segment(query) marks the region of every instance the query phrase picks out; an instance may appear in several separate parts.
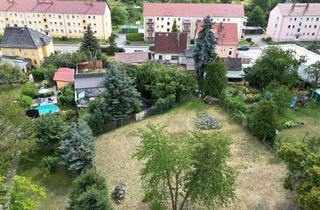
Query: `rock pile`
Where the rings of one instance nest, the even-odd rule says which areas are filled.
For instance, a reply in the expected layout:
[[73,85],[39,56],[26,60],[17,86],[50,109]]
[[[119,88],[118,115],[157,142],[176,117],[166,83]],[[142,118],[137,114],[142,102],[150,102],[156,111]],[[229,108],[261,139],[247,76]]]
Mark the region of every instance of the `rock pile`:
[[198,120],[196,120],[196,127],[203,130],[216,129],[221,127],[221,123],[215,118],[211,116],[209,116],[205,113],[198,113],[197,116],[198,116]]
[[121,183],[119,184],[115,187],[115,188],[112,193],[112,198],[118,202],[119,204],[123,198],[124,200],[125,193],[125,189],[126,185]]
[[204,96],[206,97],[202,100],[206,103],[209,104],[218,104],[222,101],[220,99],[209,96]]

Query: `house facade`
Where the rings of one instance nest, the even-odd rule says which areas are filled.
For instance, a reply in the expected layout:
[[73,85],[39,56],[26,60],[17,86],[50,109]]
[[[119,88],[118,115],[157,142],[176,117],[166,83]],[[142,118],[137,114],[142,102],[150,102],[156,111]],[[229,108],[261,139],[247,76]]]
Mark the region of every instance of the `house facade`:
[[74,78],[75,70],[70,68],[65,68],[59,67],[61,68],[58,68],[54,75],[53,81],[54,80],[56,82],[58,90],[62,90],[65,87],[74,83]]
[[6,26],[14,26],[18,27],[27,26],[33,29],[54,37],[81,38],[88,25],[90,24],[95,36],[99,39],[107,39],[111,34],[112,29],[111,22],[111,14],[109,6],[104,2],[98,2],[91,0],[86,1],[40,0],[0,0],[0,34],[3,34]]
[[144,25],[145,31],[144,36],[145,40],[155,40],[155,32],[170,32],[172,28],[174,21],[176,21],[177,27],[180,32],[188,34],[189,38],[193,38],[195,34],[196,27],[196,23],[203,20],[203,17],[210,16],[213,22],[233,23],[237,24],[237,28],[238,38],[240,38],[242,34],[242,29],[246,21],[244,10],[244,6],[241,4],[211,4],[204,3],[200,4],[196,3],[149,3],[145,2],[143,7]]
[[185,63],[185,54],[184,54],[187,48],[188,35],[187,33],[173,32],[158,32],[156,33],[155,34],[155,43],[153,47],[151,47],[151,56],[152,60],[161,61],[171,64],[180,64]]
[[[236,58],[237,56],[238,39],[237,24],[233,23],[225,23],[219,22],[221,23],[217,23],[213,24],[212,28],[212,32],[213,32],[217,40],[216,49],[217,56],[221,58],[228,58],[228,57],[232,58]],[[202,27],[202,21],[199,21],[196,25],[195,40]]]
[[266,35],[276,42],[293,41],[311,41],[320,40],[320,3],[294,3],[292,4],[278,4],[270,13]]
[[32,66],[39,66],[43,63],[44,59],[48,57],[53,53],[54,53],[54,49],[51,37],[27,27],[6,27],[2,41],[0,45],[2,55],[4,56],[22,58],[30,59]]

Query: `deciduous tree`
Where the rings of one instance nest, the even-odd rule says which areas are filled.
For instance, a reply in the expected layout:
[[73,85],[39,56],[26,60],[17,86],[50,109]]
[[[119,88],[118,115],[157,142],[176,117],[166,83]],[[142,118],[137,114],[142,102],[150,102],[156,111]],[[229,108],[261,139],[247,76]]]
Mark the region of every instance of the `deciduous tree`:
[[117,6],[115,8],[114,6],[111,12],[112,24],[116,26],[124,25],[126,23],[127,19],[127,15],[125,11],[121,8]]
[[22,72],[22,70],[15,66],[11,66],[13,65],[7,63],[0,65],[0,81],[4,82],[10,85],[11,88],[14,85],[12,84],[20,83],[24,81],[25,81],[26,77],[25,76]]
[[320,81],[320,61],[317,61],[317,62],[313,64],[306,69],[306,72],[309,76],[311,78],[316,82],[314,83],[319,83]]
[[255,6],[253,10],[249,13],[248,18],[248,25],[251,26],[256,26],[265,27],[266,25],[266,15],[264,11],[258,6]]
[[164,127],[159,127],[149,124],[142,134],[142,144],[135,153],[134,157],[145,162],[145,165],[141,171],[141,177],[144,183],[145,191],[145,199],[152,204],[165,208],[170,199],[171,209],[176,210],[182,210],[187,202],[195,203],[200,202],[209,208],[218,205],[225,205],[231,202],[235,195],[235,174],[233,169],[225,163],[230,156],[230,142],[225,136],[220,133],[213,133],[209,134],[203,133],[196,133],[191,136],[185,135],[173,135],[168,133]]

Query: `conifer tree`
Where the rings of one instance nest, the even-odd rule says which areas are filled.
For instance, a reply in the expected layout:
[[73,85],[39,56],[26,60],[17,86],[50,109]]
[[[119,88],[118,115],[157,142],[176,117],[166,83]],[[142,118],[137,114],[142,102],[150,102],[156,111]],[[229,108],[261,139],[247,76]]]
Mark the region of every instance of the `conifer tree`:
[[139,94],[133,82],[124,71],[120,70],[116,64],[112,64],[106,73],[104,82],[105,90],[103,94],[105,101],[105,109],[108,114],[110,114],[111,119],[115,121],[122,120],[127,118],[129,114],[133,113],[139,105],[139,99],[138,101]]
[[65,165],[72,174],[78,174],[84,169],[92,167],[92,162],[94,155],[94,138],[92,132],[86,122],[82,121],[77,122],[79,123],[73,123],[66,131],[63,139],[60,143],[59,149],[60,149],[62,161],[62,164]]
[[194,53],[194,57],[195,65],[197,76],[198,81],[199,89],[202,90],[204,77],[206,66],[209,62],[214,60],[216,57],[215,48],[216,42],[217,44],[216,39],[212,31],[212,22],[209,16],[205,17],[207,18],[204,18],[202,30],[198,33],[198,37],[196,40],[196,44]]
[[227,67],[224,61],[220,59],[216,59],[215,61],[212,61],[207,65],[206,72],[204,79],[204,83],[203,90],[205,94],[205,95],[214,96],[212,97],[222,98],[223,96],[223,92],[226,87],[227,83],[227,79],[226,75]]
[[96,39],[90,25],[88,25],[87,28],[86,32],[84,33],[80,49],[80,51],[85,53],[89,58],[94,59],[99,59],[101,56],[101,49],[97,39]]
[[177,27],[177,23],[175,19],[172,26],[171,32],[178,32],[179,31]]

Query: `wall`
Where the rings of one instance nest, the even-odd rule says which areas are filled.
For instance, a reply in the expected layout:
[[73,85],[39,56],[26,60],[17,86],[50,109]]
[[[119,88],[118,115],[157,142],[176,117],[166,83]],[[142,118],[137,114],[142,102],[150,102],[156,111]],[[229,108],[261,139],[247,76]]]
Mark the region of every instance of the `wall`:
[[[216,45],[216,51],[217,55],[221,58],[225,58],[229,57],[233,58],[237,57],[237,46],[227,45]],[[231,55],[229,55],[229,51],[231,50]]]
[[[157,61],[161,60],[159,58],[161,55],[162,57],[162,61],[167,61],[171,63],[177,64],[180,63],[181,59],[181,55],[180,57],[179,54],[160,54],[154,53],[154,57],[153,59]],[[177,56],[179,57],[178,60],[171,60],[172,55],[173,56]]]
[[56,81],[57,85],[57,88],[60,90],[67,86],[67,85],[72,84],[71,82],[61,81]]

